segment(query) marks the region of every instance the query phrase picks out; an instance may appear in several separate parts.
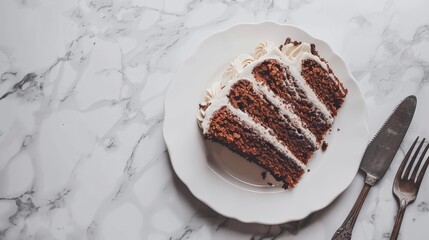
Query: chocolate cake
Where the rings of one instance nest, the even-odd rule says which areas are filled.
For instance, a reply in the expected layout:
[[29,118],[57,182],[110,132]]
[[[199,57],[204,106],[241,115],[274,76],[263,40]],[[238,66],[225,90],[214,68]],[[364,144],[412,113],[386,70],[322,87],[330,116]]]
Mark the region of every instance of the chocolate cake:
[[262,42],[258,44],[253,55],[245,54],[241,55],[232,62],[226,70],[222,80],[215,82],[211,88],[207,89],[206,100],[199,105],[198,123],[202,131],[204,138],[222,144],[248,160],[261,166],[286,188],[293,188],[307,170],[306,166],[313,153],[323,145],[325,135],[331,127],[338,110],[342,105],[347,94],[347,90],[339,80],[330,67],[325,59],[320,56],[314,44],[310,44],[291,40],[287,38],[284,44],[277,48],[271,42]]

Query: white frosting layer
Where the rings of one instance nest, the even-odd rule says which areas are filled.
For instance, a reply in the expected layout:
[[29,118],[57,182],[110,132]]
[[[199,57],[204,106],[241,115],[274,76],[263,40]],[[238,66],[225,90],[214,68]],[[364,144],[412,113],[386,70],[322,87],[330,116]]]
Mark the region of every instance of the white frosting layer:
[[[224,86],[224,84],[222,81],[218,81],[214,83],[213,83],[212,87],[207,89],[206,88],[206,93],[205,98],[203,103],[200,104],[205,107],[206,107],[218,96],[219,96],[221,91]],[[197,118],[197,121],[200,128],[202,128],[201,122],[202,123],[206,115],[205,110],[200,108]]]
[[267,59],[274,59],[281,62],[288,67],[291,74],[295,79],[300,88],[304,91],[307,97],[313,104],[325,117],[328,123],[333,123],[333,117],[325,105],[318,98],[316,94],[301,76],[302,60],[309,59],[313,60],[320,64],[324,69],[328,71],[327,64],[311,53],[311,48],[310,44],[304,43],[298,45],[290,44],[284,45],[281,51],[269,42],[262,42],[255,48],[254,58],[247,54],[241,55],[229,65],[224,75],[222,81],[215,82],[211,88],[207,90],[207,94],[202,105],[207,107],[206,111],[200,110],[198,117],[198,122],[205,135],[208,131],[213,113],[225,106],[236,116],[249,127],[254,130],[265,140],[271,143],[280,152],[291,159],[302,168],[306,169],[305,165],[290,151],[285,143],[279,140],[273,132],[253,120],[249,115],[242,111],[233,107],[229,102],[228,95],[231,88],[237,80],[245,79],[253,83],[255,91],[265,95],[269,101],[279,109],[281,115],[289,118],[293,126],[298,129],[317,147],[320,145],[312,132],[308,130],[301,120],[293,111],[291,105],[287,104],[267,87],[259,83],[253,76],[252,71],[255,66]]

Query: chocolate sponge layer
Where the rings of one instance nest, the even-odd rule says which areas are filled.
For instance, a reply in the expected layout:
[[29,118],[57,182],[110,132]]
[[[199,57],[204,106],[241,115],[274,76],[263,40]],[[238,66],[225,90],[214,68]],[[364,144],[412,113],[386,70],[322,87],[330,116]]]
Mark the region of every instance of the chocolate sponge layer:
[[297,80],[292,76],[287,68],[280,62],[274,59],[268,59],[255,66],[252,72],[256,80],[267,86],[287,104],[291,106],[295,114],[298,115],[308,128],[316,137],[319,142],[322,140],[324,135],[331,126],[325,117],[314,105],[308,98],[305,93],[296,82]]
[[257,164],[267,170],[276,180],[284,183],[284,188],[294,187],[304,173],[304,170],[291,159],[280,152],[271,144],[263,139],[243,122],[238,119],[226,106],[225,106],[213,113],[209,130],[205,135],[205,138],[219,143],[224,145],[248,160]]
[[311,59],[307,59],[302,62],[302,76],[318,97],[327,107],[334,116],[336,116],[338,107],[339,109],[344,101],[345,96],[347,93],[347,91],[343,92],[341,91],[342,85],[333,79],[331,77],[329,72],[322,67],[319,63]]
[[303,162],[307,163],[312,154],[316,149],[312,142],[302,133],[300,129],[293,126],[289,118],[280,114],[278,109],[261,94],[258,94],[255,90],[252,83],[247,80],[238,80],[232,87],[228,96],[230,102],[232,106],[246,113],[256,122],[268,129],[272,129],[271,134],[287,146],[294,155]]

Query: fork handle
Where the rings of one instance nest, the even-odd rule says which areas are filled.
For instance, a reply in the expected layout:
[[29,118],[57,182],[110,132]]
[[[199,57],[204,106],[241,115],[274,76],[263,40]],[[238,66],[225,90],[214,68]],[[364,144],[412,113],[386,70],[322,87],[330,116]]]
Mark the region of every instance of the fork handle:
[[351,238],[353,228],[360,211],[363,204],[369,191],[372,186],[367,183],[366,182],[360,193],[355,203],[347,217],[341,226],[337,230],[332,238],[332,240],[350,240]]
[[400,201],[400,204],[395,222],[390,239],[391,240],[396,240],[399,234],[400,229],[401,225],[404,215],[407,204],[406,200],[403,197]]

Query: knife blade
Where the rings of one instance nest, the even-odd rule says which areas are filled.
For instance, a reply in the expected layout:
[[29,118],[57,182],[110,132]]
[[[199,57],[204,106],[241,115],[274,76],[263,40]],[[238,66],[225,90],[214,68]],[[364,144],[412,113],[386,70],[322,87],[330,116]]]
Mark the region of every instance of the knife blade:
[[358,215],[362,206],[371,187],[375,185],[385,174],[396,154],[402,141],[405,136],[413,117],[417,103],[417,98],[412,95],[406,98],[399,104],[374,137],[367,147],[361,162],[360,169],[365,175],[365,183],[353,207],[343,223],[337,230],[331,240],[347,240],[351,239],[352,231]]
[[360,170],[366,174],[365,182],[373,186],[377,181],[383,177],[395,156],[412,120],[415,111],[417,100],[415,96],[409,96],[401,102],[393,113],[387,120],[372,140],[368,146],[361,161]]

